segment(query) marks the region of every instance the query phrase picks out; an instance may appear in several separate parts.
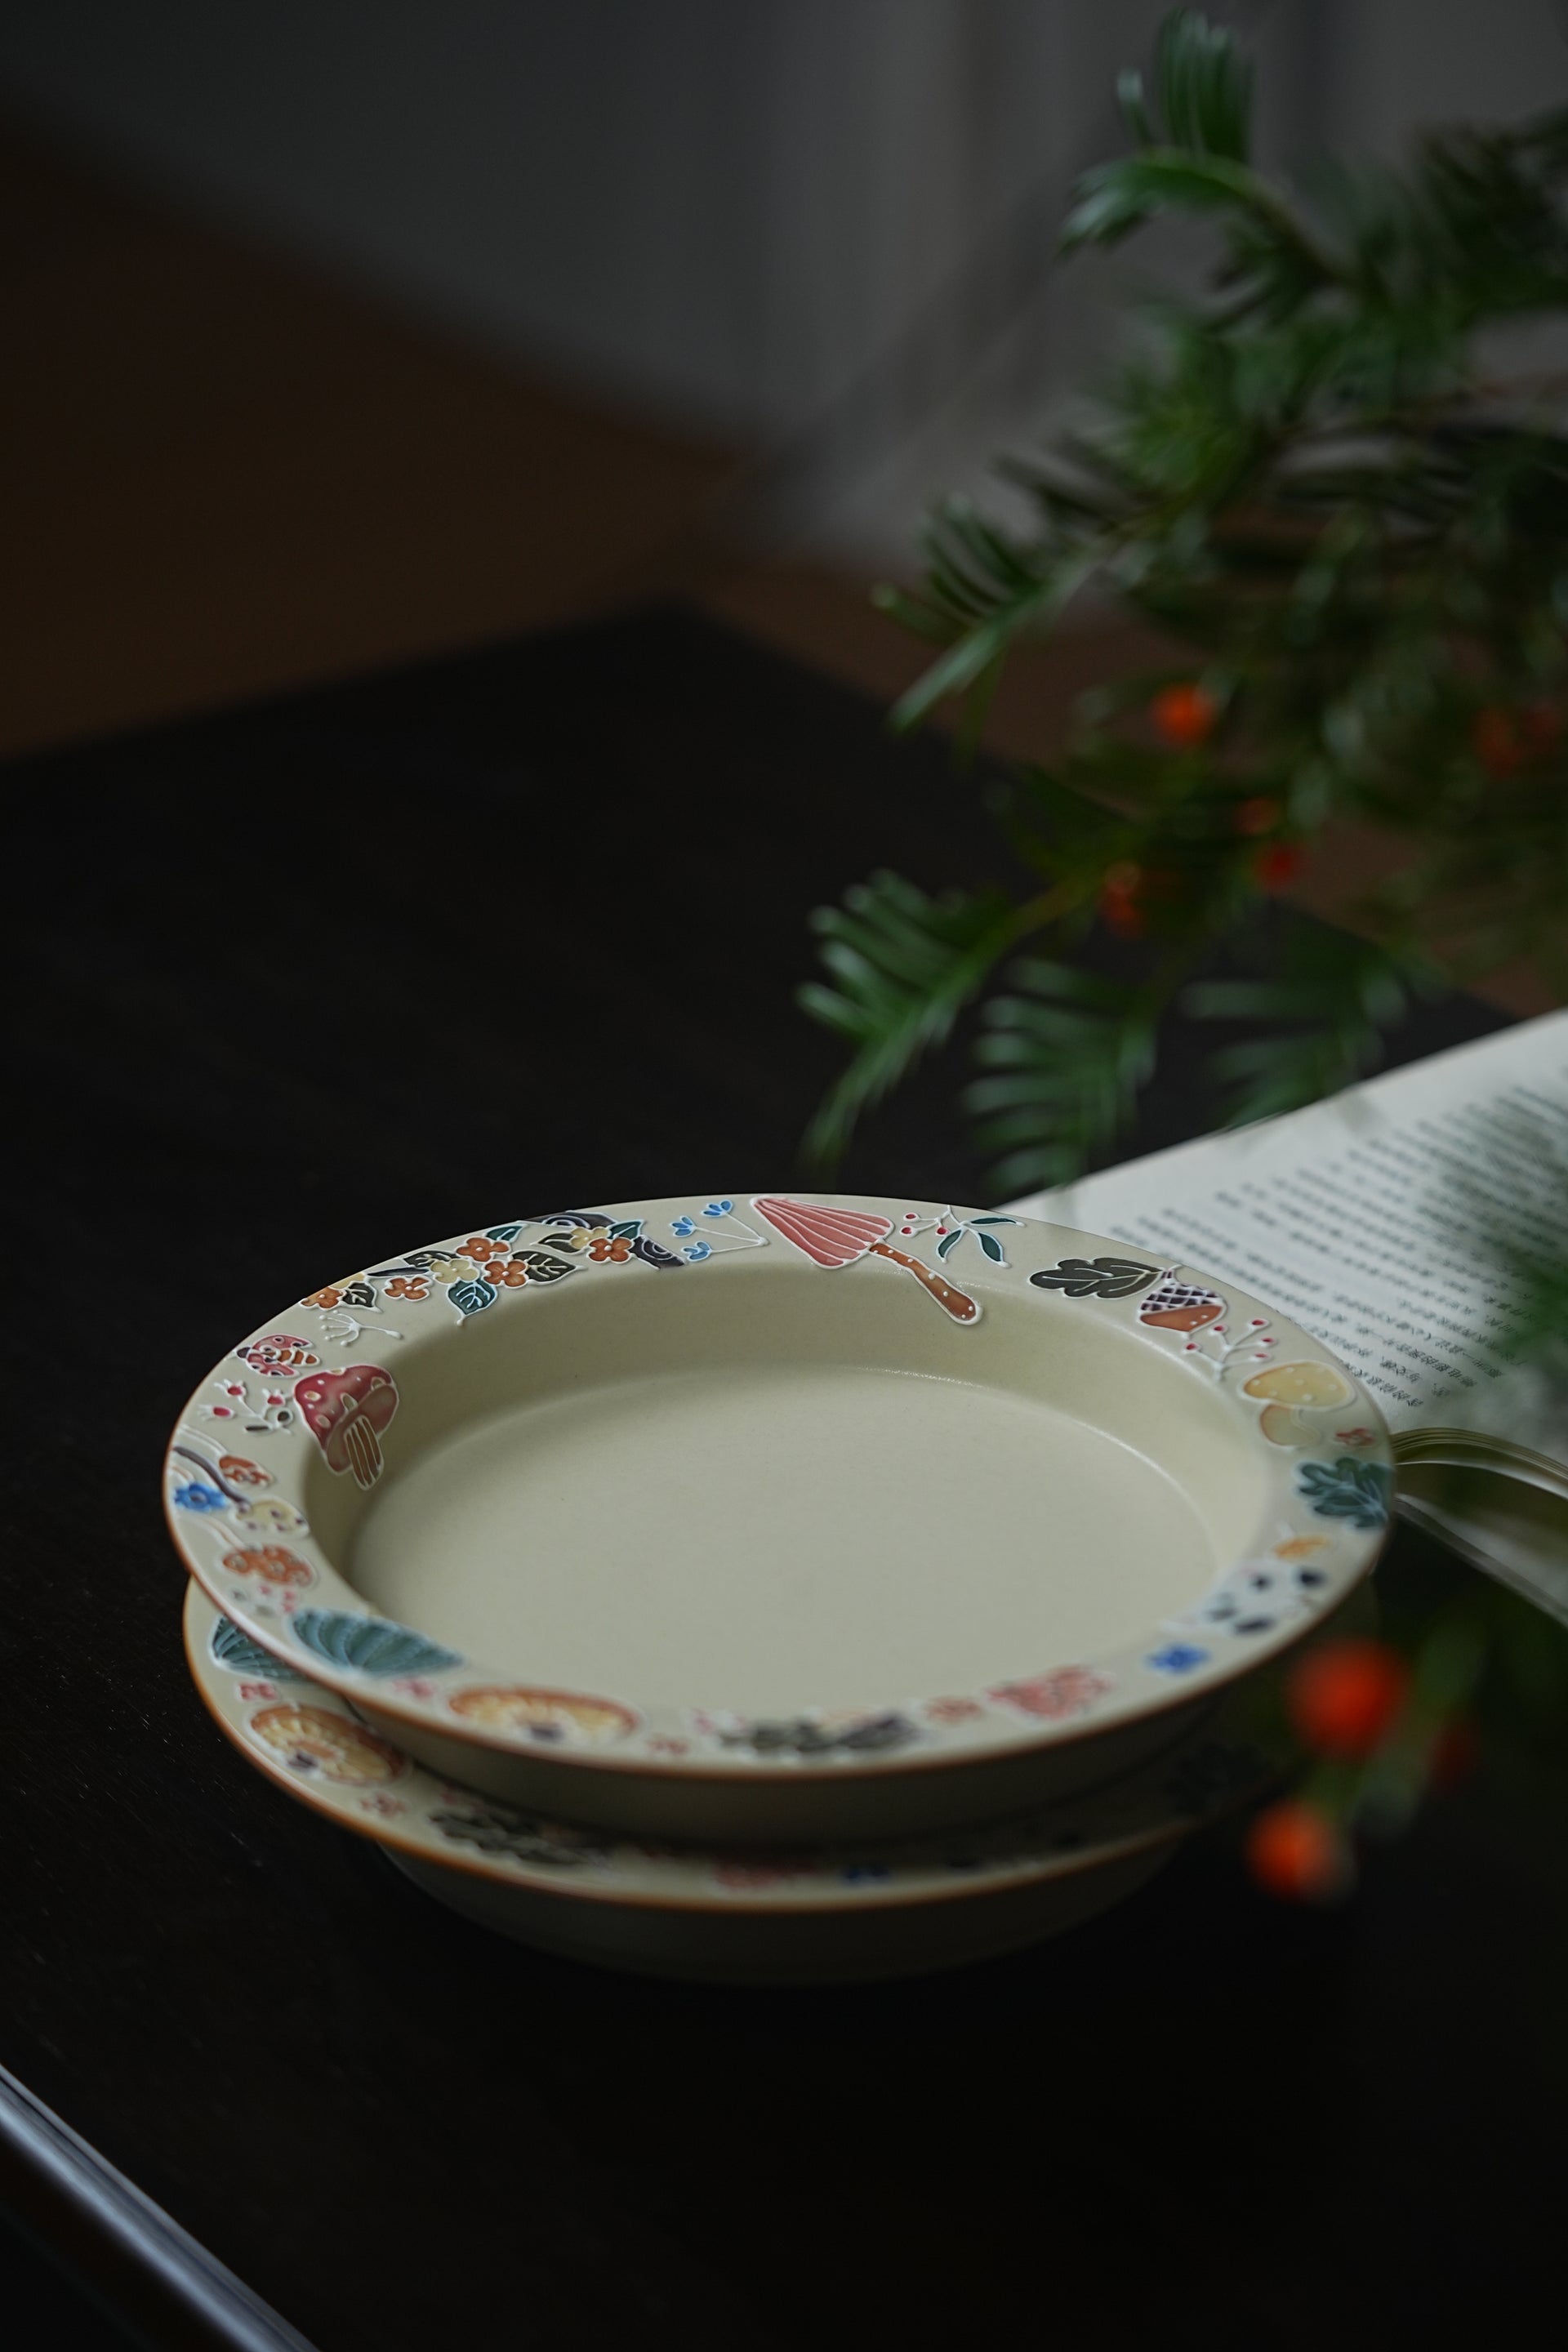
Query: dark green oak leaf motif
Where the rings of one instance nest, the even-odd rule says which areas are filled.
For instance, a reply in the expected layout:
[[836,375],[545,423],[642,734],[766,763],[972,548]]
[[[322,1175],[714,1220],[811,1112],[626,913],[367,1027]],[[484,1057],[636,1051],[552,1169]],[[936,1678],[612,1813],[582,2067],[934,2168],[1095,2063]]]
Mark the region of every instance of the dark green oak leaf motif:
[[1090,1260],[1076,1257],[1064,1258],[1053,1268],[1038,1270],[1029,1277],[1036,1286],[1063,1292],[1067,1297],[1118,1298],[1135,1295],[1153,1281],[1160,1268],[1113,1255],[1100,1255]]
[[512,1263],[521,1265],[526,1271],[531,1284],[552,1284],[576,1273],[579,1269],[566,1260],[543,1250],[523,1248],[513,1251]]
[[607,1856],[610,1842],[591,1832],[580,1832],[498,1807],[475,1805],[466,1810],[447,1809],[431,1813],[431,1822],[447,1840],[473,1846],[488,1855],[505,1855],[521,1862],[569,1870]]
[[863,1718],[848,1726],[830,1729],[805,1717],[785,1721],[755,1721],[720,1735],[725,1746],[747,1748],[758,1755],[780,1753],[807,1756],[837,1752],[866,1753],[903,1745],[921,1737],[918,1727],[901,1713],[891,1712]]
[[1360,1460],[1347,1454],[1331,1464],[1310,1463],[1301,1465],[1298,1474],[1300,1489],[1316,1515],[1346,1520],[1363,1532],[1388,1525],[1393,1485],[1391,1471],[1382,1464]]

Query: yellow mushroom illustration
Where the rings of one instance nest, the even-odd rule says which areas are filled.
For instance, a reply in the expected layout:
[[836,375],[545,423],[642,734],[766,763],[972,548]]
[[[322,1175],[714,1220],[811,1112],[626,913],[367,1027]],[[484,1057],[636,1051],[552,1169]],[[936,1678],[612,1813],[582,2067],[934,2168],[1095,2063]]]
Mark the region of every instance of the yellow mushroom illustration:
[[1273,1363],[1244,1383],[1243,1393],[1266,1402],[1259,1426],[1268,1442],[1284,1446],[1300,1446],[1312,1442],[1317,1433],[1304,1414],[1316,1411],[1342,1408],[1355,1398],[1355,1387],[1336,1366],[1320,1361]]

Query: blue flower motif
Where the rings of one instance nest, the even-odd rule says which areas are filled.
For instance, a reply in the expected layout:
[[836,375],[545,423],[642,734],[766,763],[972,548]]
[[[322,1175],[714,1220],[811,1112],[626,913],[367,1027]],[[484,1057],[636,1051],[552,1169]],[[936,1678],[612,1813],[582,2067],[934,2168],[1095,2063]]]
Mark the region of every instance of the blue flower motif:
[[844,1867],[841,1874],[844,1882],[850,1885],[884,1880],[891,1874],[888,1864],[868,1861],[851,1864]]
[[705,1241],[700,1240],[687,1245],[682,1255],[689,1260],[694,1262],[700,1262],[710,1256],[712,1253],[710,1244]]
[[728,1215],[732,1213],[734,1206],[733,1200],[726,1198],[711,1201],[706,1204],[703,1213],[710,1218],[717,1218]]
[[689,1215],[684,1214],[671,1221],[670,1231],[678,1236],[690,1235],[696,1229],[695,1219]]
[[1178,1642],[1173,1642],[1147,1658],[1146,1663],[1151,1667],[1174,1675],[1186,1674],[1207,1661],[1210,1654],[1202,1648]]
[[227,1498],[216,1488],[195,1480],[185,1480],[173,1489],[173,1500],[176,1507],[200,1514],[222,1511],[226,1507]]

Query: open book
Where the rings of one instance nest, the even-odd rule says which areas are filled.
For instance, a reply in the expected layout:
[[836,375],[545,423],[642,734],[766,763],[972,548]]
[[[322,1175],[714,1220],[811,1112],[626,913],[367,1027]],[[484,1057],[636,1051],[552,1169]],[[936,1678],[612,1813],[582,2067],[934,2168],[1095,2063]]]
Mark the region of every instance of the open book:
[[1568,1012],[1556,1013],[1365,1082],[1326,1102],[1258,1125],[1179,1146],[1010,1205],[1131,1244],[1148,1256],[1228,1279],[1285,1312],[1343,1359],[1378,1402],[1393,1432],[1401,1510],[1568,1622],[1568,1400],[1561,1365],[1537,1349],[1514,1356],[1542,1266],[1568,1269]]

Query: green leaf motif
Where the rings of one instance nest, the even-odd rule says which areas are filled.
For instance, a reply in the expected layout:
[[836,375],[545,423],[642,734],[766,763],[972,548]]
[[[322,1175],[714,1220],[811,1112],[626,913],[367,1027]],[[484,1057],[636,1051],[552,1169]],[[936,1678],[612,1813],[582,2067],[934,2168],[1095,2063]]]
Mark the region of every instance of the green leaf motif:
[[962,1237],[963,1228],[958,1226],[940,1240],[937,1244],[937,1255],[939,1259],[945,1260],[951,1254]]
[[579,1271],[570,1262],[543,1250],[527,1249],[514,1252],[514,1262],[525,1267],[531,1285],[550,1285]]
[[433,1673],[461,1663],[460,1655],[411,1629],[394,1622],[342,1611],[310,1609],[298,1612],[289,1622],[292,1633],[301,1645],[329,1664],[380,1677]]
[[1315,1515],[1347,1520],[1364,1532],[1388,1525],[1393,1482],[1390,1471],[1384,1465],[1343,1455],[1331,1464],[1306,1463],[1299,1470],[1299,1486]]
[[622,1239],[636,1239],[641,1233],[643,1222],[639,1219],[631,1219],[612,1223],[609,1228],[610,1240]]
[[210,1653],[216,1662],[232,1674],[285,1680],[298,1679],[293,1669],[255,1642],[226,1616],[220,1616],[214,1626],[210,1642]]
[[506,1244],[514,1243],[523,1228],[520,1222],[510,1222],[484,1228],[486,1238]]
[[1112,1255],[1100,1255],[1091,1260],[1073,1256],[1062,1260],[1053,1268],[1038,1270],[1029,1277],[1035,1286],[1049,1290],[1058,1290],[1073,1298],[1090,1297],[1117,1298],[1134,1296],[1155,1279],[1158,1268]]
[[493,1304],[499,1294],[497,1286],[486,1279],[477,1277],[457,1281],[449,1286],[448,1297],[465,1318],[481,1312]]
[[465,1811],[445,1810],[432,1813],[431,1822],[447,1840],[474,1846],[485,1854],[504,1855],[521,1863],[566,1869],[605,1859],[611,1850],[608,1841],[593,1833],[548,1823],[497,1807],[476,1804]]
[[1005,1264],[1004,1249],[1000,1242],[993,1233],[977,1231],[977,1238],[983,1252],[991,1262],[999,1265]]

